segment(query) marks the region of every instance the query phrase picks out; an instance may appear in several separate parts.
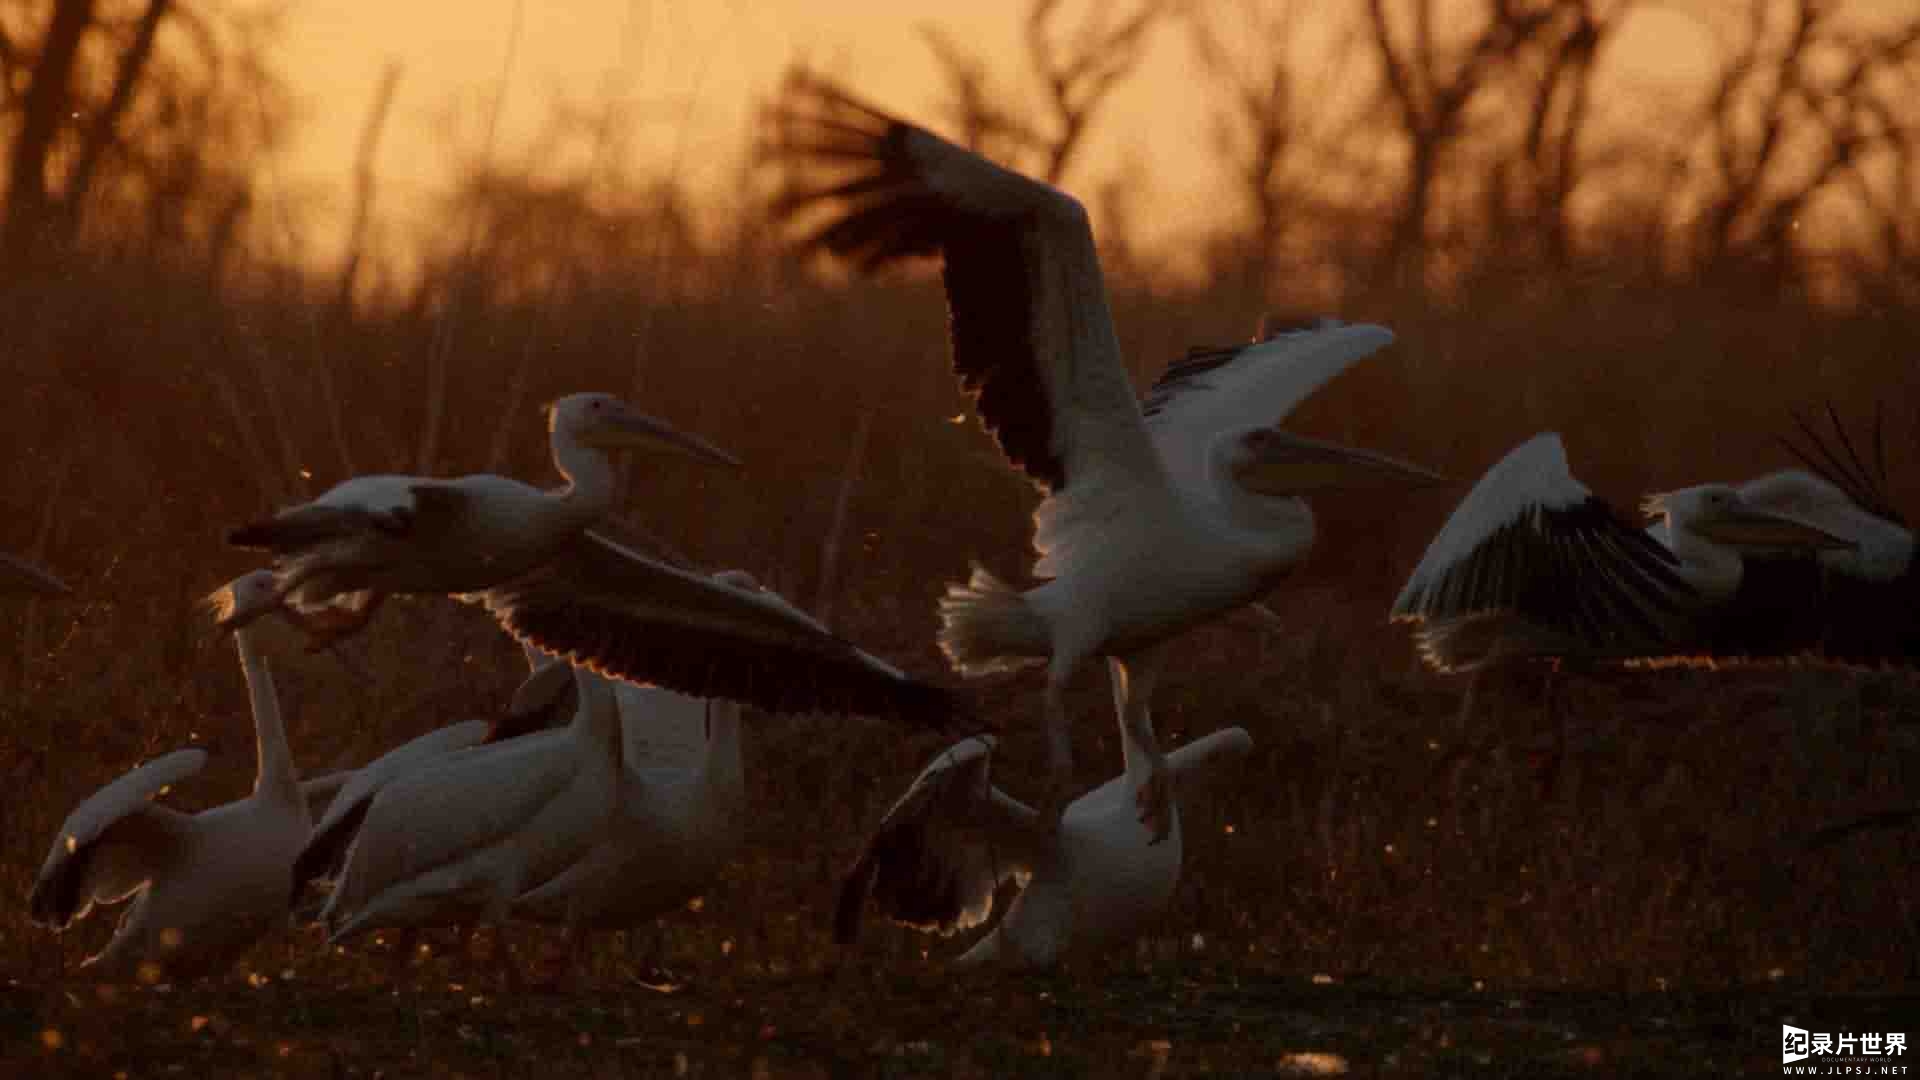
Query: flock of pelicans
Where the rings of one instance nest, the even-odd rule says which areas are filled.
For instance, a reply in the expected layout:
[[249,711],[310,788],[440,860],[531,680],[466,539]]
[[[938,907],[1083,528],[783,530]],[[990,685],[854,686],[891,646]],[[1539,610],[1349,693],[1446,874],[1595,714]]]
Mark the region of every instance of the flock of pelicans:
[[[630,551],[594,531],[614,506],[613,449],[657,446],[714,466],[738,465],[728,453],[602,394],[572,394],[548,409],[552,459],[565,484],[549,490],[501,477],[356,476],[314,500],[231,532],[232,543],[273,553],[273,562],[217,592],[218,623],[234,632],[258,730],[258,778],[248,798],[190,815],[153,800],[206,765],[205,751],[185,748],[134,769],[91,796],[61,824],[31,895],[32,917],[60,929],[99,904],[132,900],[110,945],[85,963],[103,977],[185,978],[222,971],[293,910],[317,919],[336,943],[371,930],[533,920],[585,931],[648,923],[702,892],[742,844],[745,822],[740,710],[879,714],[949,730],[969,723],[963,695],[906,677],[738,571],[705,576]],[[1165,645],[1189,628],[1260,600],[1311,548],[1314,526],[1303,495],[1352,485],[1412,489],[1440,478],[1404,461],[1293,435],[1275,426],[1301,399],[1393,338],[1384,328],[1322,320],[1241,347],[1192,351],[1137,400],[1121,358],[1088,219],[1074,200],[812,80],[778,119],[779,150],[831,179],[783,201],[785,215],[823,214],[813,244],[867,268],[915,255],[942,258],[955,369],[1008,460],[1040,486],[1033,588],[1018,590],[980,569],[940,601],[940,647],[965,677],[1043,665],[1049,780],[1031,806],[992,784],[993,736],[970,736],[935,757],[882,820],[844,883],[833,926],[849,941],[871,908],[902,924],[949,933],[985,922],[1003,881],[1023,886],[1003,916],[960,961],[1046,967],[1070,947],[1131,936],[1169,904],[1181,869],[1180,786],[1253,745],[1244,729],[1218,731],[1163,753],[1149,708]],[[1648,529],[1628,524],[1572,477],[1558,437],[1538,435],[1489,469],[1434,540],[1395,604],[1436,670],[1474,670],[1530,657],[1607,665],[1674,657],[1801,657],[1865,665],[1920,660],[1920,567],[1913,534],[1887,503],[1881,439],[1857,446],[1834,420],[1831,436],[1801,424],[1802,464],[1739,486],[1707,484],[1647,499]],[[354,771],[299,781],[254,627],[263,616],[288,620],[321,646],[358,632],[392,594],[447,594],[484,607],[524,648],[531,672],[499,719],[437,729]],[[1108,662],[1124,752],[1124,773],[1077,798],[1065,691],[1075,673],[1102,656]],[[50,575],[6,558],[0,578],[24,589],[59,589]]]

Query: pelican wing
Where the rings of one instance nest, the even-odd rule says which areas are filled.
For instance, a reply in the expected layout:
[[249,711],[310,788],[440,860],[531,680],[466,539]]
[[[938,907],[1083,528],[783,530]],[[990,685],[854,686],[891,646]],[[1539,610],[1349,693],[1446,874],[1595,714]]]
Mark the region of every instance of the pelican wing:
[[356,477],[342,482],[313,501],[284,509],[273,516],[244,525],[228,533],[228,542],[234,546],[268,550],[282,556],[327,542],[370,533],[391,536],[403,535],[412,527],[416,504],[416,486],[428,483],[417,477],[387,474]]
[[995,739],[983,736],[968,739],[940,753],[889,811],[843,882],[836,906],[834,933],[836,942],[846,945],[857,940],[861,918],[870,897],[888,919],[902,925],[949,935],[981,924],[991,913],[995,889],[1002,880],[1030,873],[1038,818],[1034,811],[991,786],[989,768]]
[[1824,475],[1799,468],[1768,473],[1737,488],[1742,500],[1759,509],[1786,516],[1815,527],[1839,539],[1853,542],[1853,548],[1820,552],[1820,563],[1846,576],[1871,581],[1890,581],[1907,572],[1915,555],[1915,535],[1898,517],[1891,517],[1859,503],[1851,494]]
[[424,767],[457,750],[478,745],[486,736],[490,726],[484,721],[472,720],[435,729],[391,750],[357,770],[352,770],[322,814],[317,815],[313,833],[293,865],[292,896],[297,900],[307,883],[321,877],[335,877],[375,795],[396,778]]
[[[1795,594],[1780,589],[1783,604],[1800,603],[1800,609],[1781,612],[1780,621],[1794,632],[1816,641],[1819,653],[1834,662],[1920,666],[1920,550],[1916,549],[1916,535],[1899,520],[1863,505],[1826,475],[1797,469],[1771,473],[1739,487],[1740,497],[1755,507],[1793,518],[1853,543],[1853,547],[1818,552],[1819,580]],[[1741,592],[1752,591],[1756,560],[1749,558]]]
[[494,845],[530,823],[573,779],[575,772],[561,732],[532,735],[447,756],[399,776],[385,786],[357,814],[362,818],[342,861],[336,885],[321,918],[336,932],[389,889]]
[[209,755],[203,749],[191,748],[172,752],[132,770],[99,789],[68,815],[53,841],[30,895],[30,912],[34,921],[57,927],[66,925],[95,901],[111,902],[122,898],[150,877],[152,870],[169,858],[188,816],[150,803],[152,798],[203,769]]
[[776,114],[775,152],[794,163],[826,168],[833,176],[824,186],[792,192],[778,208],[788,216],[827,204],[834,212],[810,244],[870,269],[904,257],[940,255],[950,314],[954,369],[1008,460],[1053,495],[1164,485],[1164,476],[1147,435],[1120,352],[1088,216],[1076,199],[862,103],[829,83],[801,75],[792,89],[789,106]]
[[1826,411],[1832,435],[1824,435],[1814,423],[1803,416],[1794,417],[1800,439],[1784,438],[1780,441],[1815,475],[1842,494],[1845,500],[1867,514],[1897,526],[1908,525],[1889,496],[1890,485],[1886,463],[1883,416],[1876,415],[1872,436],[1870,465],[1845,429],[1831,403]]
[[892,715],[942,728],[962,710],[951,692],[910,679],[897,669],[844,641],[776,594],[677,569],[588,532],[572,542],[558,558],[527,575],[476,596],[514,638],[608,677],[657,685],[696,697],[719,697],[775,712],[818,712]]
[[1520,445],[1488,471],[1451,515],[1408,580],[1392,608],[1395,619],[1421,623],[1420,644],[1428,664],[1441,671],[1465,670],[1512,652],[1553,653],[1577,650],[1606,655],[1637,655],[1658,651],[1672,636],[1677,620],[1697,608],[1698,596],[1676,573],[1677,560],[1656,540],[1623,520],[1572,476],[1559,435],[1545,432]]
[[301,780],[299,784],[300,792],[308,811],[309,819],[318,822],[341,789],[353,779],[356,770],[344,769]]
[[0,551],[0,591],[21,591],[39,593],[63,593],[71,591],[63,582],[47,571],[25,560]]
[[1145,397],[1145,413],[1152,440],[1175,486],[1196,491],[1207,489],[1207,451],[1214,437],[1224,432],[1278,424],[1301,402],[1353,364],[1393,342],[1393,333],[1384,327],[1368,324],[1347,324],[1328,317],[1299,328],[1277,331],[1260,342],[1224,348],[1196,348],[1166,369]]

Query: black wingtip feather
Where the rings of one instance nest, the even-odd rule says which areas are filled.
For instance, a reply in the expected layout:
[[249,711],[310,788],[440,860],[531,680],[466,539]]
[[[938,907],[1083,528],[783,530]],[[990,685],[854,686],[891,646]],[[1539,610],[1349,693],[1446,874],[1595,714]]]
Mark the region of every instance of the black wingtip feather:
[[610,678],[658,685],[690,696],[728,699],[773,713],[827,713],[892,717],[948,732],[973,718],[969,700],[955,691],[877,670],[850,656],[830,656],[746,645],[725,632],[680,625],[655,634],[636,635],[632,620],[591,606],[526,602],[495,613],[515,638]]
[[859,939],[864,911],[874,880],[876,867],[870,850],[859,859],[844,877],[837,895],[833,923],[833,940],[836,945],[854,945]]
[[30,922],[55,930],[63,930],[71,924],[80,906],[81,884],[85,876],[85,867],[93,849],[89,847],[63,862],[54,875],[36,882],[29,899]]

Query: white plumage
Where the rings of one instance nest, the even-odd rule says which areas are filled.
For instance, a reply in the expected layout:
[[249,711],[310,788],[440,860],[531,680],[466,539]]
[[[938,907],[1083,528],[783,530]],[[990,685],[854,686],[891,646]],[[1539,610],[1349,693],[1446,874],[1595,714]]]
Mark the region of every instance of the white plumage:
[[[954,368],[1008,459],[1048,492],[1035,516],[1036,576],[1053,580],[1022,593],[981,570],[942,601],[942,646],[961,672],[974,675],[1047,661],[1046,718],[1053,778],[1045,803],[1051,816],[1063,804],[1072,768],[1063,688],[1076,670],[1095,655],[1118,659],[1134,692],[1148,697],[1158,672],[1157,646],[1199,622],[1256,599],[1310,549],[1312,516],[1298,495],[1359,480],[1426,481],[1433,475],[1389,459],[1293,436],[1274,427],[1295,405],[1336,374],[1393,340],[1385,328],[1322,320],[1245,347],[1196,351],[1170,368],[1140,403],[1123,362],[1087,214],[1073,197],[999,166],[814,79],[794,87],[796,106],[778,114],[781,153],[836,172],[824,186],[791,194],[781,208],[787,214],[832,208],[813,244],[869,267],[907,256],[939,255],[949,304]],[[1169,827],[1167,777],[1150,731],[1133,733],[1152,778],[1140,788],[1143,814],[1162,837]]]
[[332,893],[319,916],[335,942],[377,927],[504,921],[516,896],[572,864],[601,839],[612,817],[620,771],[620,723],[607,685],[599,680],[581,679],[576,717],[566,729],[536,733],[448,755],[393,779],[376,793],[349,845]]
[[[1150,781],[1151,767],[1128,728],[1123,727],[1125,772],[1068,804],[1056,827],[990,783],[989,767],[996,740],[986,736],[971,738],[944,751],[922,772],[885,818],[843,885],[836,914],[836,940],[852,943],[869,900],[893,922],[947,935],[979,926],[990,918],[997,885],[1012,879],[1021,889],[997,924],[955,962],[961,968],[997,964],[1020,968],[1051,968],[1072,948],[1092,948],[1137,936],[1165,911],[1177,888],[1184,853],[1178,803],[1169,808],[1169,827],[1163,842],[1137,817],[1139,790]],[[1252,748],[1251,736],[1238,727],[1216,732],[1174,750],[1165,759],[1176,780],[1187,781],[1227,757],[1240,758]]]
[[[582,930],[630,928],[676,909],[711,886],[745,841],[746,796],[740,746],[740,706],[732,702],[699,700],[665,690],[616,684],[625,743],[635,753],[624,765],[612,824],[605,837],[577,862],[517,899],[513,916]],[[704,744],[691,760],[682,759],[685,732],[692,724]]]
[[[139,767],[98,791],[71,813],[54,839],[30,897],[33,919],[59,929],[84,916],[93,904],[132,900],[108,946],[82,965],[105,978],[186,979],[224,972],[260,937],[285,921],[288,873],[311,827],[307,804],[296,776],[270,672],[249,633],[241,632],[235,640],[249,690],[256,734],[258,771],[253,791],[245,798],[190,815],[150,800],[201,770],[208,756],[198,748],[176,751]],[[240,594],[271,591],[270,576],[258,571],[227,586]]]
[[[737,459],[693,436],[682,433],[606,394],[573,394],[553,404],[548,414],[553,463],[567,483],[550,491],[502,476],[479,474],[450,479],[381,475],[350,478],[312,501],[231,532],[231,544],[270,550],[276,555],[275,604],[283,600],[304,619],[310,632],[324,640],[357,631],[389,593],[463,593],[485,589],[550,561],[612,510],[616,480],[607,449],[664,445],[702,461],[738,466]],[[239,625],[272,608],[271,604],[226,612],[222,625]]]

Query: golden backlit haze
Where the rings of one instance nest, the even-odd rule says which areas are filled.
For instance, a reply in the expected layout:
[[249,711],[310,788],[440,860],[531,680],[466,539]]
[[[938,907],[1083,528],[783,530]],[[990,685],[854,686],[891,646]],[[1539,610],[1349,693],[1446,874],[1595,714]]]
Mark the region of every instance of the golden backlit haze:
[[[60,206],[117,54],[86,52],[86,100],[52,118],[36,212],[0,234],[0,548],[48,565],[72,596],[0,599],[0,898],[0,1048],[85,1075],[349,1072],[604,1075],[611,1069],[779,1074],[1085,1072],[1268,1072],[1293,1059],[1496,1076],[1769,1070],[1782,1014],[1867,1031],[1891,1009],[1820,998],[1912,988],[1920,929],[1910,914],[1916,834],[1884,830],[1815,852],[1802,843],[1819,824],[1920,803],[1912,675],[1799,667],[1488,679],[1463,711],[1464,682],[1426,672],[1388,605],[1453,504],[1493,461],[1538,430],[1561,431],[1580,480],[1628,511],[1643,493],[1785,468],[1793,415],[1828,405],[1864,441],[1883,415],[1890,501],[1920,518],[1920,218],[1887,179],[1899,157],[1875,110],[1909,123],[1920,31],[1856,112],[1766,108],[1790,1],[1638,3],[1604,52],[1571,175],[1548,153],[1529,156],[1512,99],[1478,98],[1433,175],[1431,213],[1407,214],[1412,155],[1366,45],[1302,33],[1301,100],[1279,120],[1338,124],[1280,159],[1265,218],[1212,128],[1229,95],[1197,69],[1188,25],[1169,22],[1097,117],[1064,182],[1095,210],[1122,351],[1143,384],[1190,347],[1245,340],[1268,315],[1319,311],[1391,325],[1398,341],[1305,403],[1289,427],[1432,466],[1455,485],[1400,497],[1316,497],[1317,548],[1267,599],[1283,624],[1227,619],[1171,646],[1154,716],[1169,745],[1235,723],[1257,742],[1236,779],[1190,804],[1186,878],[1164,928],[1052,979],[955,984],[938,967],[960,943],[881,933],[853,954],[828,941],[836,878],[888,804],[942,743],[877,722],[755,717],[745,738],[752,813],[749,851],[671,931],[667,966],[691,977],[685,996],[633,994],[636,955],[599,949],[579,994],[495,996],[442,943],[387,985],[386,946],[328,951],[310,929],[274,938],[214,985],[97,997],[55,982],[111,931],[104,917],[55,938],[18,904],[58,823],[88,792],[142,760],[194,743],[215,751],[185,807],[239,795],[253,777],[246,695],[230,649],[194,599],[256,564],[224,532],[362,472],[494,473],[554,483],[537,404],[576,390],[608,390],[742,458],[737,476],[646,457],[627,461],[617,536],[709,570],[739,566],[918,678],[956,683],[934,645],[936,598],[976,560],[1010,579],[1029,564],[1034,489],[1006,467],[949,371],[945,299],[927,268],[865,279],[799,254],[763,199],[784,178],[776,160],[740,179],[759,113],[794,54],[900,115],[956,131],[919,25],[933,19],[1032,102],[1019,25],[1027,4],[563,3],[512,5],[303,0],[289,7],[268,61],[297,98],[281,156],[260,154],[244,72],[208,90],[189,65],[161,69],[76,205]],[[478,610],[427,599],[390,601],[359,642],[365,685],[288,636],[266,641],[303,771],[352,766],[434,726],[493,714],[525,670],[518,652]],[[1019,679],[979,687],[980,714],[1006,732],[993,774],[1018,796],[1039,790],[1038,683]],[[367,266],[343,267],[357,143],[386,65],[402,72],[373,183]],[[1724,62],[1698,12],[1737,42],[1744,11],[1768,15],[1766,46],[1713,136],[1693,107]],[[587,119],[615,100],[633,139],[620,183],[576,184],[589,152],[556,119],[556,99]],[[1119,768],[1108,688],[1088,677],[1071,694],[1084,781]],[[1824,185],[1795,187],[1829,146],[1827,120],[1856,124]],[[558,968],[559,939],[534,926],[507,932],[522,957]],[[1840,5],[1849,24],[1907,25],[1911,3]],[[33,41],[54,1],[0,10],[0,30]],[[1768,115],[1789,126],[1785,160],[1748,170]],[[1549,1027],[1532,1002],[1597,999],[1632,993]],[[1541,52],[1490,50],[1508,84],[1527,85]],[[1831,89],[1845,40],[1787,80]],[[141,3],[102,4],[123,43]],[[506,69],[504,117],[490,151],[485,126]],[[1838,244],[1823,220],[1879,221]],[[162,28],[160,58],[176,62],[188,38]],[[17,92],[0,137],[22,146]]]
[[[987,57],[998,75],[1034,98],[1021,79],[1023,0],[985,0],[961,5],[930,0],[792,0],[699,4],[654,0],[579,0],[547,5],[506,0],[400,3],[385,0],[308,1],[289,5],[276,57],[298,97],[301,110],[285,170],[288,184],[324,199],[317,259],[332,257],[345,213],[347,183],[365,114],[388,63],[403,72],[378,163],[384,216],[420,228],[429,196],[451,184],[458,130],[468,152],[484,144],[485,117],[504,85],[506,95],[494,154],[509,160],[550,125],[556,101],[591,108],[613,99],[635,119],[634,163],[644,175],[673,170],[696,190],[726,184],[752,132],[752,110],[775,90],[787,63],[798,56],[853,85],[882,106],[950,131],[933,110],[944,99],[940,73],[922,31],[934,27]],[[1217,219],[1232,196],[1209,137],[1214,94],[1200,77],[1187,33],[1174,24],[1155,35],[1140,71],[1117,90],[1095,127],[1087,153],[1069,179],[1086,186],[1124,166],[1137,166],[1153,211],[1139,222],[1145,243],[1162,249]],[[1605,57],[1602,84],[1619,121],[1658,123],[1698,96],[1715,42],[1700,18],[1673,5],[1646,5],[1634,11]],[[1305,67],[1325,65],[1339,7],[1300,4],[1314,30],[1300,53]],[[1339,55],[1348,82],[1371,80],[1370,59],[1361,53]]]

